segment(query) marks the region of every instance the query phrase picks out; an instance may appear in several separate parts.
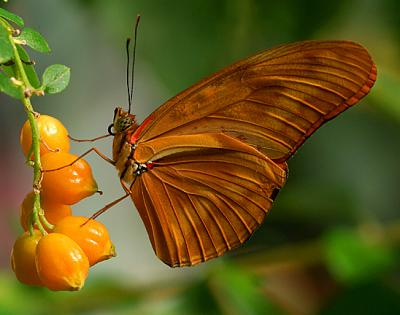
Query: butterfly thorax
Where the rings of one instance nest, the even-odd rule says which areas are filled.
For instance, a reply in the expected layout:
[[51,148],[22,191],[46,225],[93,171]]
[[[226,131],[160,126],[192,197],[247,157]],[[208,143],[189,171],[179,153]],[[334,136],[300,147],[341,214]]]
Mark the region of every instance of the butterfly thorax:
[[134,147],[125,140],[127,133],[122,131],[114,136],[113,147],[113,158],[116,163],[115,165],[118,171],[118,173],[121,179],[128,183],[132,182],[134,178],[133,174],[134,174],[137,168],[137,164],[135,162],[132,158]]
[[130,135],[132,135],[138,127],[135,116],[125,111],[121,108],[117,107],[114,113],[114,117],[112,126],[114,138],[113,143],[113,159],[121,179],[128,183],[132,182],[135,176],[140,173],[141,165],[133,160],[133,155],[135,144],[129,143]]

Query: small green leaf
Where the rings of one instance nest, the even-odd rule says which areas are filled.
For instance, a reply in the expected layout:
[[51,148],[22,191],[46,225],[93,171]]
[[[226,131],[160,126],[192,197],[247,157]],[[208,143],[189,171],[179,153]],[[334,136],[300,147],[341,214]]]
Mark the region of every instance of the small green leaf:
[[43,88],[45,92],[51,94],[58,93],[65,89],[69,83],[70,77],[70,68],[59,64],[55,64],[48,67],[45,71],[43,75]]
[[22,18],[2,8],[0,8],[0,16],[9,20],[13,22],[19,26],[22,27],[24,26],[24,22]]
[[9,37],[9,33],[6,28],[0,24],[0,63],[4,63],[12,59],[13,57],[13,48],[10,41]]
[[9,78],[12,77],[16,77],[15,66],[16,65],[12,65],[6,66],[7,65],[3,65],[2,64],[1,69]]
[[[40,87],[40,83],[34,67],[35,66],[23,63],[23,66],[30,83],[34,88],[38,88]],[[24,62],[29,62],[31,61],[29,56],[25,49],[19,45],[17,45],[17,49],[20,57]]]
[[6,76],[3,72],[0,71],[0,91],[5,93],[10,96],[17,99],[21,99],[22,97],[21,89],[13,84],[10,79],[10,78]]
[[45,53],[51,52],[49,47],[48,44],[42,35],[38,32],[30,28],[25,28],[19,36],[18,39],[21,40],[25,40],[27,45],[33,49],[40,52]]
[[332,274],[340,281],[344,283],[358,283],[368,281],[385,272],[394,265],[396,260],[393,249],[382,244],[377,243],[361,237],[358,233],[351,230],[343,229],[337,229],[330,232],[325,236],[324,240],[327,265]]

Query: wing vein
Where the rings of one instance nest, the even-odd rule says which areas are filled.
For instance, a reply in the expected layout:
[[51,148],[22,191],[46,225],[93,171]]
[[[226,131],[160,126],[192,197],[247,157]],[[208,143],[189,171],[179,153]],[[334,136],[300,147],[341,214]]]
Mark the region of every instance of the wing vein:
[[[303,77],[298,75],[288,75],[286,74],[285,76],[271,75],[263,75],[263,77],[267,77],[272,78],[279,81],[288,82],[293,82],[304,85],[312,86],[331,93],[343,99],[347,99],[349,97],[347,97],[338,91],[335,90],[326,86],[324,86],[315,82],[308,81],[302,79],[308,79],[307,77]],[[315,79],[313,80],[326,82],[334,85],[334,83],[325,80],[319,79]],[[355,93],[353,91],[345,87],[341,87],[347,90],[351,93]],[[298,80],[295,79],[298,78]]]
[[[330,68],[335,69],[339,71],[345,72],[351,75],[358,77],[361,81],[365,81],[365,77],[344,68],[316,61],[311,62],[299,61],[294,60],[293,62],[281,63],[275,63],[272,65],[276,66],[280,66],[284,67],[287,66],[300,65],[305,66],[305,70],[312,71],[317,71],[319,70],[307,68],[307,66],[311,65],[314,66],[319,66],[325,68]],[[363,68],[356,64],[340,61],[342,60],[331,58],[323,58],[329,60],[333,60],[338,63],[343,64],[343,65],[353,67],[359,70],[367,75],[370,73],[364,68]],[[287,70],[301,70],[303,69],[296,68],[292,68],[288,67],[284,69]],[[334,73],[322,71],[318,72],[329,74],[334,74]],[[355,83],[359,81],[354,81]]]
[[[225,189],[226,189],[234,193],[247,200],[259,208],[266,212],[260,205],[255,202],[250,198],[244,194],[232,189],[230,189],[230,185],[224,186],[215,183],[213,184],[221,188],[221,190]],[[200,172],[202,171],[190,170],[191,171],[181,170],[184,172],[191,172],[209,176],[215,178],[225,181],[227,181],[223,178],[215,175],[212,175],[208,173]],[[218,190],[209,185],[205,185],[205,183],[200,181],[200,180],[191,177],[191,180],[195,181],[207,187],[211,190],[218,193],[220,190]],[[225,194],[223,195],[229,198],[231,201],[240,206],[235,200]],[[243,210],[247,213],[255,220],[257,219],[249,212],[245,209],[243,207]],[[250,190],[254,193],[258,195],[260,193]],[[232,184],[232,182],[228,182]]]
[[[207,225],[205,223],[199,212],[192,199],[194,197],[190,196],[192,195],[186,194],[185,195],[189,201],[192,207],[195,211],[194,211],[197,215],[200,220],[200,221],[203,226],[205,231],[206,231],[212,245],[214,249],[215,253],[219,254],[218,253],[218,251],[216,247],[213,239],[209,229]],[[203,247],[202,248],[203,255],[204,261],[206,258],[206,253]],[[208,212],[208,211],[207,209],[203,209]]]
[[[179,230],[184,241],[185,246],[186,250],[186,257],[188,257],[190,263],[191,261],[191,259],[187,241],[186,242],[186,238],[182,228],[182,225],[176,212],[172,202],[171,197],[166,187],[166,185],[164,181],[162,181],[159,177],[159,179],[161,182],[168,200],[171,210],[172,208],[172,213],[173,213],[176,219],[177,225],[178,223]],[[178,249],[178,253],[180,252],[179,247],[180,249],[180,243],[179,243],[177,238],[175,237],[175,241]],[[181,258],[185,256],[181,255],[183,256],[179,255],[182,257],[179,257],[179,263],[181,263]],[[172,230],[174,235],[175,236],[174,229]]]
[[[217,219],[212,212],[209,212],[213,219],[217,224],[225,243],[228,248],[230,248],[229,242],[223,229]],[[171,183],[168,183],[168,184],[177,189],[182,191],[187,194],[200,196],[201,197],[205,198],[204,196],[200,195],[201,194],[196,194],[184,191],[180,187],[175,185]],[[156,175],[154,171],[153,173],[155,177],[156,176],[161,182],[164,182],[157,173]],[[218,209],[218,208],[214,202],[208,198],[206,198],[207,200],[213,203],[216,209]],[[225,218],[227,222],[231,225],[231,224],[224,214],[221,212],[222,214]]]

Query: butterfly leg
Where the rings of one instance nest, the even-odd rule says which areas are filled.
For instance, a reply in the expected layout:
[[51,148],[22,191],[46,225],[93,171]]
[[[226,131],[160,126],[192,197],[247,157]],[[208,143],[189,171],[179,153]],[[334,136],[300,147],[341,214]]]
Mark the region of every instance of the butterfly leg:
[[68,167],[72,165],[85,156],[92,152],[94,152],[104,160],[109,163],[113,165],[115,165],[115,161],[109,158],[101,152],[95,147],[92,147],[92,148],[85,152],[79,156],[73,161],[70,163],[60,167],[53,169],[45,170],[41,170],[42,173],[46,172],[50,172],[55,171]]
[[126,194],[110,203],[106,205],[102,208],[94,213],[89,219],[94,219],[96,218],[105,212],[110,208],[112,207],[126,198],[132,194],[131,189],[135,181],[135,179],[130,186],[129,188],[121,178],[120,180],[121,184],[126,193]]
[[89,139],[78,139],[73,137],[69,135],[68,136],[69,139],[75,142],[94,142],[98,140],[106,138],[112,136],[111,134],[105,134],[107,135],[103,135],[95,138]]
[[[40,139],[39,140],[41,144],[43,144],[46,149],[50,152],[59,152],[59,148],[54,149],[49,146],[44,140]],[[26,162],[28,165],[32,163],[31,159],[30,158],[33,154],[33,146],[31,146],[29,150],[26,158]]]

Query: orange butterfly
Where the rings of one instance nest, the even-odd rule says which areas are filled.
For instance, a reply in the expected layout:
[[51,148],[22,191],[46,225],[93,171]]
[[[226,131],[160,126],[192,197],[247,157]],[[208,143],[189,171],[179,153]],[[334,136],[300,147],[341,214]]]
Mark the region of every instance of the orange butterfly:
[[305,41],[269,49],[234,64],[201,81],[174,97],[154,111],[140,126],[136,123],[135,116],[117,107],[112,126],[114,131],[113,158],[125,191],[130,195],[144,223],[155,253],[164,262],[172,267],[191,266],[221,255],[245,242],[262,223],[274,200],[287,178],[287,161],[313,132],[323,124],[356,103],[368,93],[376,79],[376,68],[366,49],[356,43],[347,41]]

